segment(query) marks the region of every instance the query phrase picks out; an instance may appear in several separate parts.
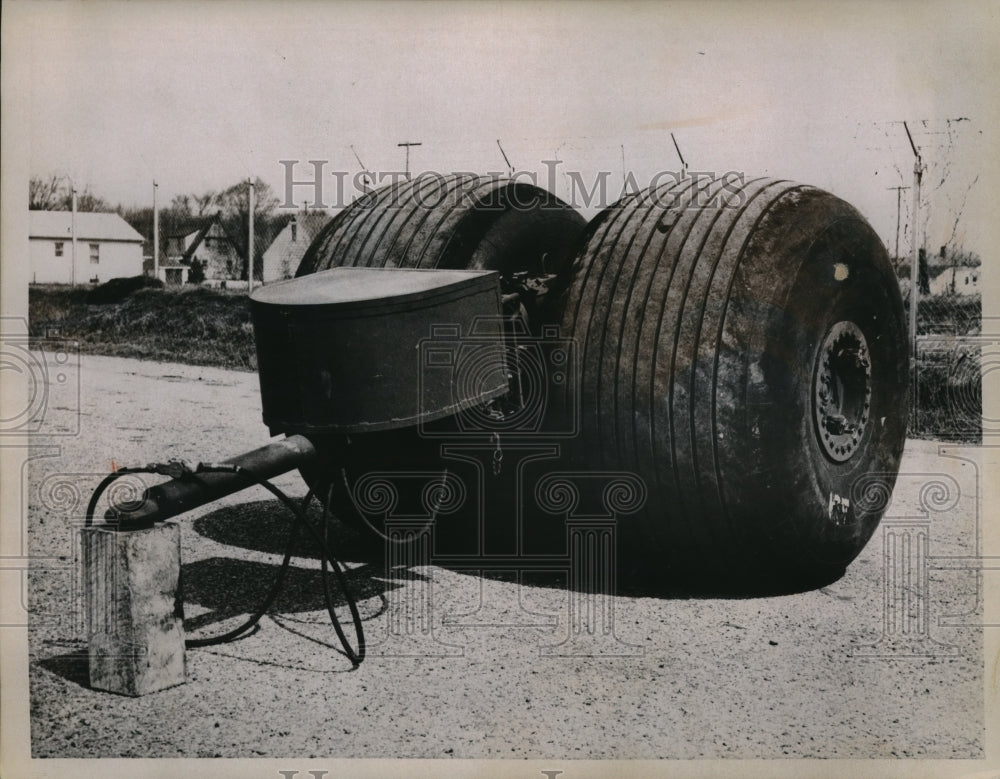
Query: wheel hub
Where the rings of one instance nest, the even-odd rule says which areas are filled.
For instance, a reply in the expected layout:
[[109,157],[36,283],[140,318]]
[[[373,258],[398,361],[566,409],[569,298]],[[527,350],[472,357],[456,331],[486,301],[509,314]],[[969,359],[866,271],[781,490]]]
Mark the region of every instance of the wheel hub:
[[871,396],[871,361],[866,340],[861,330],[853,322],[842,321],[833,325],[826,336],[819,352],[814,379],[813,406],[818,438],[826,454],[835,462],[845,462],[853,456],[863,438],[870,414]]

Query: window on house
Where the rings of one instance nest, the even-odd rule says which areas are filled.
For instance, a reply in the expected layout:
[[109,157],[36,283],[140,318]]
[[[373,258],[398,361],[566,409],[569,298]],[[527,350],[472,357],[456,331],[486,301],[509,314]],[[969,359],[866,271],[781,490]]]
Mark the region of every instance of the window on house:
[[296,243],[297,239],[297,223],[293,220],[291,223],[291,241]]
[[95,264],[99,263],[100,259],[100,245],[96,243],[89,244],[90,260],[91,263]]
[[64,242],[58,241],[54,243],[54,257],[60,257],[64,256]]

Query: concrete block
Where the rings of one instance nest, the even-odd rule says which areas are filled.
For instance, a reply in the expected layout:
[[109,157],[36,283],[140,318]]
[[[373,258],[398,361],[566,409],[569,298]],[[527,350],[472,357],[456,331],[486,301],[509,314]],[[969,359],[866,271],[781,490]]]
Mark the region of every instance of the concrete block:
[[88,631],[90,684],[94,688],[131,696],[140,696],[183,683],[186,677],[182,603],[180,592],[180,529],[176,522],[163,522],[146,529],[117,531],[101,525],[83,529],[83,559]]

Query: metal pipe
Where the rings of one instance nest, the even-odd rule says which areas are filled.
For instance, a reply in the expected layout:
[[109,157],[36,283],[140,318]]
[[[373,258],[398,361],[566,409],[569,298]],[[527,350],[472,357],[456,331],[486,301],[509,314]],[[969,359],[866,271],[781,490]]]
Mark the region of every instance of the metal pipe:
[[[138,508],[128,511],[111,508],[104,514],[107,521],[131,526],[146,525],[172,517],[254,485],[245,475],[232,472],[204,472],[171,480],[147,489]],[[312,463],[317,457],[316,449],[310,440],[300,435],[293,435],[284,439],[223,461],[221,465],[233,465],[252,473],[259,478],[268,479]]]

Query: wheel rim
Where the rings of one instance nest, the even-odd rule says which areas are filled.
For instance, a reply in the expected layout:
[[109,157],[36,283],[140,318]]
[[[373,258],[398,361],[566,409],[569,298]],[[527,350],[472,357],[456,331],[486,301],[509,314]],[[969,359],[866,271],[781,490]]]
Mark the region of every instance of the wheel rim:
[[860,328],[851,321],[839,321],[830,328],[818,353],[814,374],[813,409],[817,436],[826,455],[835,462],[844,463],[854,456],[864,438],[870,414],[872,384],[871,380],[872,372],[871,359],[866,339]]

